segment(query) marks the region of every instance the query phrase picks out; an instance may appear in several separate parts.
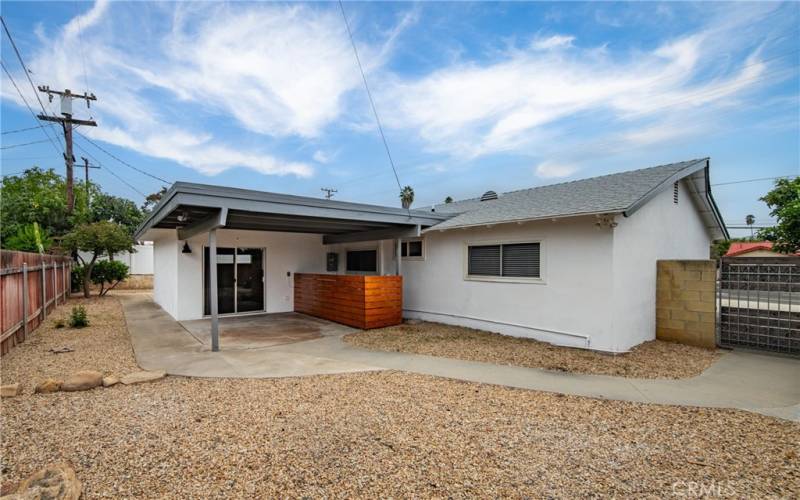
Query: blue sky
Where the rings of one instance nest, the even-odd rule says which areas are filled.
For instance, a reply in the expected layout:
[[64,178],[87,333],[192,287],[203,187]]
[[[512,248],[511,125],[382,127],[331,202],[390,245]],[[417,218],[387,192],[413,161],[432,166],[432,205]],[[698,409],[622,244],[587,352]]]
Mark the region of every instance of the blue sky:
[[[402,183],[414,186],[417,208],[453,198],[475,197],[487,190],[506,191],[700,157],[712,157],[712,184],[800,173],[800,3],[348,3],[345,8]],[[338,3],[2,2],[2,12],[37,85],[93,91],[99,99],[90,110],[76,107],[75,116],[93,117],[101,126],[78,130],[131,165],[165,179],[211,183],[321,197],[320,187],[338,188],[337,199],[396,205],[398,190],[371,112]],[[156,191],[162,183],[117,162],[79,136],[75,141],[104,166],[91,174],[107,191],[142,202],[141,194]],[[746,214],[755,214],[758,223],[769,223],[767,206],[756,200],[772,186],[770,181],[715,186],[714,193],[728,224],[742,224]],[[2,74],[2,147],[45,139],[42,130],[5,133],[36,124],[7,77]],[[2,173],[13,173],[34,164],[64,172],[63,162],[52,143],[2,149]],[[27,100],[38,106],[6,36],[2,40],[2,59]]]

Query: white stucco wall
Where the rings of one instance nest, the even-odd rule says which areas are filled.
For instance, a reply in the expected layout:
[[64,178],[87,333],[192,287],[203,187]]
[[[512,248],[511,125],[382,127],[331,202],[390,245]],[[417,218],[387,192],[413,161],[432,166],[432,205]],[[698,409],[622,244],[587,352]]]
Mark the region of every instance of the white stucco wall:
[[[134,246],[135,253],[123,252],[114,255],[115,260],[122,262],[128,266],[130,274],[139,275],[149,275],[153,274],[154,265],[153,262],[153,247],[152,242],[144,242],[144,244],[138,244]],[[82,258],[87,261],[91,259],[92,254],[87,252],[79,252]],[[104,255],[98,258],[98,260],[107,260],[108,257]]]
[[[297,272],[325,272],[325,253],[321,235],[289,233],[233,230],[219,229],[217,233],[217,247],[252,247],[265,249],[265,269],[266,313],[293,311],[293,275]],[[181,253],[183,242],[175,240],[174,244],[177,254],[177,274],[175,278],[178,287],[176,311],[173,315],[178,320],[198,319],[203,317],[203,248],[207,243],[207,234],[202,234],[187,240],[193,253],[187,254]]]
[[154,301],[173,317],[177,317],[178,285],[178,261],[179,249],[175,230],[155,229],[148,232],[153,238],[153,295]]
[[[612,230],[595,228],[593,217],[576,217],[555,222],[545,221],[496,225],[490,228],[459,229],[441,232],[433,231],[425,234],[425,260],[404,260],[402,266],[404,281],[404,307],[406,316],[477,328],[512,335],[539,339],[557,344],[608,350],[615,345],[612,327]],[[465,247],[467,243],[528,241],[541,240],[543,283],[522,283],[473,281],[465,279]]]
[[685,183],[680,183],[679,188],[678,204],[674,204],[672,185],[664,190],[629,217],[617,216],[618,225],[614,231],[613,247],[614,295],[614,307],[613,328],[616,333],[615,351],[625,351],[638,344],[655,338],[656,272],[656,261],[662,259],[708,259],[711,239],[688,192]]

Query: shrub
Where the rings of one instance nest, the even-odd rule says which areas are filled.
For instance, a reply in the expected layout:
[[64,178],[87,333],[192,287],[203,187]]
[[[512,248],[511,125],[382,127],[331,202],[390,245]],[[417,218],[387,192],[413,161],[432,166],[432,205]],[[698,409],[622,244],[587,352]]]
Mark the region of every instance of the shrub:
[[83,281],[84,271],[83,266],[79,265],[73,265],[71,272],[71,291],[76,292],[81,291],[83,287]]
[[88,326],[89,322],[86,310],[84,306],[77,306],[72,308],[72,310],[69,321],[69,326],[73,328],[82,328]]
[[[91,281],[101,287],[99,295],[104,296],[108,291],[112,289],[129,276],[129,267],[120,261],[107,260],[109,261],[100,261],[95,264],[91,272]],[[106,287],[107,284],[111,286]]]

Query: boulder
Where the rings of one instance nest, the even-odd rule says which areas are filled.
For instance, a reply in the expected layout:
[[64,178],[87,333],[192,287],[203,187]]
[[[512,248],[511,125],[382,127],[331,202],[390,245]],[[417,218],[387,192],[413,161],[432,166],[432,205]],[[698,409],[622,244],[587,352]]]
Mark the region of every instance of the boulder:
[[110,387],[119,383],[120,381],[119,377],[118,377],[114,375],[110,375],[102,379],[102,383],[103,387]]
[[0,397],[5,398],[10,397],[14,397],[22,394],[22,386],[18,383],[11,384],[5,385],[0,386]]
[[103,376],[100,372],[89,370],[72,373],[63,383],[60,390],[68,392],[88,390],[100,386],[102,383]]
[[15,493],[7,498],[22,499],[36,499],[78,500],[82,492],[82,486],[73,469],[68,464],[61,463],[48,466],[38,471],[20,483]]
[[157,371],[143,371],[135,372],[125,375],[120,379],[121,383],[128,385],[154,381],[166,377],[166,372],[162,370]]
[[63,382],[59,380],[48,378],[36,385],[34,392],[37,393],[51,393],[58,392],[61,388]]

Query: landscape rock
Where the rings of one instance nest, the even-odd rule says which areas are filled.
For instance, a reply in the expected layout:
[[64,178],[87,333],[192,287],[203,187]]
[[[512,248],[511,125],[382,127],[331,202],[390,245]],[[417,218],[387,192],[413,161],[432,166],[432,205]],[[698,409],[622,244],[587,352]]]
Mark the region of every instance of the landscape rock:
[[20,483],[15,493],[5,498],[18,499],[31,499],[42,500],[46,499],[61,500],[78,500],[82,492],[82,486],[73,469],[68,464],[58,463],[41,469]]
[[13,384],[9,384],[0,386],[0,397],[5,398],[18,396],[22,393],[22,389],[20,383],[15,383]]
[[51,393],[58,392],[61,388],[63,382],[59,380],[48,378],[36,385],[34,392],[37,393]]
[[89,370],[75,372],[64,381],[60,390],[68,392],[88,390],[100,386],[102,383],[103,376],[100,372]]
[[110,375],[102,379],[102,383],[103,387],[110,387],[119,383],[120,381],[119,377],[118,377],[114,375]]
[[144,371],[134,372],[121,377],[120,382],[126,385],[136,384],[153,381],[166,377],[166,372],[162,370],[156,371]]

